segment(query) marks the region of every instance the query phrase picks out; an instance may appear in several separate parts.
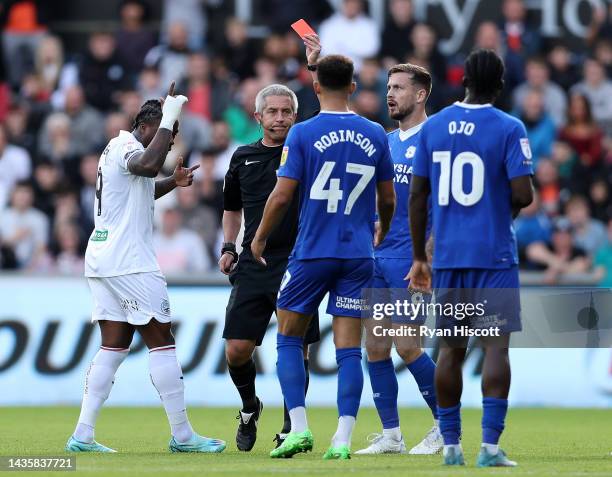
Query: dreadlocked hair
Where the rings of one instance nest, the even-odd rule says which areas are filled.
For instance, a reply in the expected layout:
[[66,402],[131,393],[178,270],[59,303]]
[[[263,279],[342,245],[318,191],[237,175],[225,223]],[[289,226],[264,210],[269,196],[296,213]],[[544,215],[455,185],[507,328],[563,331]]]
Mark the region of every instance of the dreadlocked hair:
[[495,97],[503,87],[503,78],[505,69],[502,59],[493,50],[479,49],[472,52],[465,61],[465,86],[469,88],[474,95],[481,97]]
[[147,100],[142,106],[140,110],[134,119],[132,126],[132,130],[136,129],[140,124],[145,123],[150,123],[156,121],[161,120],[162,116],[162,105],[160,101],[155,99]]

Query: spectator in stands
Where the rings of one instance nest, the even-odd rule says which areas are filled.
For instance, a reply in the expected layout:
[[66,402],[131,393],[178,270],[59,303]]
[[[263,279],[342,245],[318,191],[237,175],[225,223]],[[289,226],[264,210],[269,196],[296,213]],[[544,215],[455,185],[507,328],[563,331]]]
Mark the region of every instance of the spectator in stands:
[[598,285],[605,288],[612,288],[612,219],[609,219],[607,225],[607,242],[596,251],[594,258],[594,271],[599,283]]
[[131,131],[131,122],[125,114],[121,112],[115,112],[107,114],[104,127],[105,135],[104,139],[95,150],[101,152],[102,150],[110,140],[118,136],[121,130]]
[[582,164],[588,167],[592,167],[598,164],[602,157],[603,151],[603,132],[594,120],[592,116],[590,103],[585,95],[578,93],[573,93],[570,98],[567,123],[565,127],[560,131],[559,138],[569,144],[577,154]]
[[[74,154],[81,155],[90,151],[103,142],[104,136],[104,131],[102,127],[103,119],[97,111],[85,103],[83,92],[80,86],[72,86],[66,92],[65,111],[70,121],[70,130],[71,150]],[[39,135],[39,150],[43,153],[51,150],[51,140],[49,132],[49,120],[55,115],[51,115],[46,120]]]
[[155,45],[155,37],[153,33],[145,27],[144,23],[148,15],[148,5],[141,0],[123,0],[120,9],[120,15],[121,25],[115,36],[116,43],[121,46],[117,51],[117,58],[132,82],[134,81],[144,65],[144,59],[148,51],[152,49]]
[[51,6],[49,2],[41,0],[24,0],[18,1],[11,0],[2,2],[0,13],[0,22],[3,26],[2,44],[6,61],[10,68],[8,68],[8,78],[11,85],[16,88],[20,83],[24,75],[30,71],[36,49],[47,31],[46,23]]
[[536,170],[535,177],[536,185],[540,195],[540,200],[544,211],[550,216],[558,215],[560,207],[560,197],[561,187],[559,179],[557,167],[553,161],[545,159],[541,159],[538,163]]
[[412,49],[411,36],[412,30],[415,24],[413,17],[413,9],[412,0],[391,0],[389,6],[389,13],[382,36],[380,55],[383,59],[383,63],[387,69],[393,64],[402,62]]
[[553,164],[556,168],[559,176],[561,180],[567,182],[571,176],[577,161],[576,153],[567,142],[557,140],[553,144],[551,158]]
[[[120,97],[119,110],[129,118],[132,120],[135,118],[144,102],[143,98],[137,90],[130,90],[132,89],[121,92]],[[167,93],[167,92],[167,85],[164,93],[159,97],[166,97],[163,95]],[[160,99],[158,98],[148,98],[151,99]]]
[[600,178],[593,181],[589,189],[589,200],[592,217],[606,224],[611,217],[612,219],[612,201],[610,197],[610,188],[609,181],[603,178]]
[[565,94],[560,86],[550,81],[548,66],[544,59],[537,57],[532,57],[527,60],[526,69],[526,82],[522,84],[515,89],[513,95],[513,101],[514,107],[518,109],[524,101],[525,96],[530,89],[540,90],[543,94],[544,106],[545,109],[551,117],[557,127],[563,126],[566,120],[567,102]]
[[111,33],[99,32],[91,35],[89,39],[88,50],[79,70],[79,81],[84,91],[86,102],[102,112],[108,112],[118,101],[116,94],[127,85],[128,78],[117,53],[115,39]]
[[380,36],[376,22],[364,13],[364,0],[342,0],[341,9],[321,24],[319,33],[324,54],[341,54],[353,59],[355,71],[359,72],[363,59],[376,56],[380,47]]
[[187,187],[177,188],[177,207],[181,215],[184,226],[188,229],[198,234],[205,245],[208,258],[210,263],[214,263],[219,252],[214,249],[220,223],[217,211],[212,207],[201,204],[199,194],[199,184],[194,184],[194,187]]
[[56,109],[63,109],[65,102],[65,93],[67,88],[78,83],[78,67],[73,63],[64,64],[64,55],[62,43],[58,37],[51,35],[46,35],[41,41],[38,46],[35,57],[35,78],[44,94],[44,98],[50,99],[52,106]]
[[185,45],[192,50],[199,50],[203,48],[208,26],[204,4],[215,6],[221,4],[223,0],[164,0],[162,11],[162,41],[171,43],[173,34],[172,29],[177,24],[182,24],[185,31]]
[[[354,99],[355,104],[361,104],[362,107],[356,106],[361,112],[363,105],[368,112],[365,116],[383,124],[387,123],[391,126],[394,124],[388,118],[386,107],[386,91],[387,77],[381,69],[380,64],[377,59],[365,59],[357,78],[357,90]],[[362,99],[361,94],[365,92],[367,94]]]
[[594,49],[594,57],[604,68],[607,77],[610,78],[612,77],[612,39],[601,39],[596,42]]
[[7,205],[12,194],[14,186],[19,182],[27,179],[31,176],[32,166],[30,156],[24,148],[9,143],[6,130],[4,126],[0,125],[0,216]]
[[247,25],[237,18],[231,17],[226,21],[225,28],[225,40],[222,50],[221,55],[226,65],[230,71],[237,75],[240,81],[253,76],[254,74],[254,63],[257,56],[257,51],[255,45],[248,37]]
[[545,157],[549,158],[552,152],[552,146],[556,136],[556,129],[554,123],[548,114],[544,109],[543,94],[538,90],[533,89],[528,91],[524,98],[521,110],[518,115],[526,127],[533,158],[534,166],[536,166],[540,158]]
[[[502,36],[499,28],[497,24],[491,21],[483,21],[477,28],[475,38],[475,48],[491,49],[495,51],[504,59],[505,71],[504,80],[505,82],[503,91],[497,102],[499,106],[505,109],[511,109],[511,101],[509,97],[510,93],[524,80],[524,61],[521,55],[507,48],[502,40]],[[517,105],[514,105],[514,109],[517,109]]]
[[595,9],[592,18],[591,24],[587,33],[587,44],[592,45],[596,40],[601,38],[612,39],[612,3],[609,3],[607,12],[605,7],[599,7]]
[[596,122],[610,134],[612,131],[612,81],[606,78],[606,74],[602,65],[591,57],[584,62],[584,81],[577,84],[571,89],[571,94],[578,93],[583,95],[588,98],[592,107],[592,115]]
[[36,121],[32,121],[27,108],[19,104],[15,104],[9,110],[4,123],[9,143],[19,146],[27,150],[31,155],[36,152],[37,143],[37,138],[33,127],[29,127],[30,122],[34,123]]
[[188,32],[184,23],[178,22],[173,22],[168,29],[168,43],[156,46],[149,51],[146,56],[144,61],[146,66],[153,66],[157,67],[160,73],[160,81],[162,85],[167,85],[176,80],[184,76],[187,70],[188,59],[191,52],[189,45]]
[[526,254],[529,261],[538,265],[541,269],[545,270],[544,283],[551,285],[559,282],[559,280],[564,274],[586,273],[590,267],[590,261],[585,251],[575,245],[572,236],[572,227],[568,220],[564,218],[560,218],[555,221],[550,243],[536,242],[529,245],[526,250]]
[[520,215],[515,219],[514,224],[521,264],[526,258],[526,248],[533,243],[538,242],[548,243],[551,237],[552,223],[548,216],[541,207],[538,194],[534,192],[534,199],[530,205],[521,210]]
[[152,99],[157,99],[163,97],[168,92],[161,83],[159,72],[156,67],[144,67],[141,71],[138,78],[137,86],[140,97],[145,101]]
[[73,180],[78,177],[78,165],[79,155],[76,142],[72,136],[70,118],[64,113],[58,112],[49,115],[45,123],[45,133],[44,142],[40,142],[39,151],[41,157],[56,164],[69,179]]
[[424,67],[431,73],[435,81],[440,85],[446,80],[446,60],[437,47],[437,43],[436,32],[431,26],[424,23],[418,23],[412,28],[411,39],[413,48],[408,57],[409,61]]
[[154,247],[159,265],[165,275],[171,274],[195,272],[202,272],[210,269],[211,263],[201,239],[196,233],[181,226],[182,218],[177,208],[170,207],[163,212],[161,230],[155,232],[153,238]]
[[504,0],[502,6],[502,19],[499,26],[505,45],[510,51],[523,56],[531,56],[540,52],[541,42],[541,38],[538,30],[528,25],[526,21],[526,10],[523,0]]
[[35,168],[33,180],[34,202],[34,207],[42,212],[52,221],[55,213],[55,197],[61,186],[61,182],[63,178],[60,167],[49,160],[40,160]]
[[178,86],[178,91],[184,92],[189,99],[186,109],[193,114],[200,117],[209,122],[215,118],[219,118],[228,105],[229,87],[227,82],[214,79],[211,75],[210,64],[209,58],[204,53],[195,53],[190,55],[188,64],[186,77],[181,82]]
[[573,58],[573,54],[567,46],[562,41],[556,41],[547,56],[550,70],[550,76],[554,82],[560,85],[566,93],[568,92],[573,85],[580,81],[580,75]]
[[35,268],[38,260],[43,258],[46,253],[49,231],[49,221],[43,213],[33,207],[34,195],[32,187],[29,182],[24,181],[18,183],[13,190],[11,206],[0,215],[0,241],[3,247],[13,249],[19,268]]
[[84,266],[83,250],[81,244],[81,240],[78,227],[71,223],[61,223],[55,229],[55,239],[57,250],[53,271],[61,275],[81,276],[83,274]]
[[565,209],[565,214],[572,227],[573,237],[574,243],[588,254],[591,255],[606,242],[606,232],[604,224],[598,220],[591,218],[591,211],[586,197],[574,195],[567,202]]
[[261,126],[254,118],[255,106],[255,98],[260,89],[264,86],[257,79],[247,79],[241,85],[238,92],[237,97],[238,102],[227,108],[223,115],[223,119],[229,124],[232,139],[240,144],[248,144],[256,141],[262,137]]

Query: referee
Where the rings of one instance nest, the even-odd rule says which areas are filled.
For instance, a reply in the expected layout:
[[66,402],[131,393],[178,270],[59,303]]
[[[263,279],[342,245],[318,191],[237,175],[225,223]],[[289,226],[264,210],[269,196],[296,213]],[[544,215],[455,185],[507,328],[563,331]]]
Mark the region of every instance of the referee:
[[[255,391],[256,366],[253,357],[255,347],[261,345],[273,312],[275,312],[277,295],[297,234],[299,207],[297,197],[290,205],[287,214],[268,240],[265,257],[268,267],[263,267],[252,258],[250,244],[261,220],[266,202],[277,181],[276,172],[280,164],[284,143],[290,128],[295,122],[298,106],[296,95],[286,86],[275,84],[263,88],[257,95],[255,117],[263,129],[263,139],[251,144],[237,148],[233,155],[224,183],[224,209],[223,222],[224,241],[219,262],[220,271],[228,275],[233,288],[228,302],[223,337],[226,341],[226,358],[230,375],[242,399],[242,408],[237,417],[239,424],[236,439],[238,450],[250,452],[256,441],[257,425],[263,406]],[[305,336],[305,345],[319,341],[318,315],[311,322]],[[235,242],[240,230],[243,210],[245,221],[243,250],[238,258]],[[290,429],[290,419],[285,406],[285,421],[282,431],[275,437],[279,446]],[[308,385],[308,368],[307,347],[305,347],[304,360]]]

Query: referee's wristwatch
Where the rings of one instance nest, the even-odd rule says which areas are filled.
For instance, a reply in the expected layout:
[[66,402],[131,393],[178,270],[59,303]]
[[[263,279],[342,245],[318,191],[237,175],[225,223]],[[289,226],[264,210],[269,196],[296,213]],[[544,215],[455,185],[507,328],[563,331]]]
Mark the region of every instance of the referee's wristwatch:
[[222,246],[221,253],[222,255],[226,253],[232,255],[233,259],[233,263],[237,262],[238,260],[238,255],[236,251],[236,247],[235,243],[231,242],[224,242]]
[[307,66],[307,70],[313,72],[317,71],[317,64],[308,64]]

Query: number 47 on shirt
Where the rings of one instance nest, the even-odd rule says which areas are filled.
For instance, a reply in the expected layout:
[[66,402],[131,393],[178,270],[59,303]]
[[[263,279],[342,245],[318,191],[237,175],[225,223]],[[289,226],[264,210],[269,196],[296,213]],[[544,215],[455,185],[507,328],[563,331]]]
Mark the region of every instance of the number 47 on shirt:
[[[309,198],[313,200],[327,200],[327,213],[337,213],[338,204],[343,198],[343,191],[340,187],[340,178],[329,179],[336,164],[334,161],[325,161],[322,167],[311,187]],[[374,176],[375,172],[375,167],[361,164],[351,163],[346,163],[346,172],[352,174],[357,174],[361,176],[353,189],[350,193],[346,202],[344,212],[345,216],[350,214],[355,203]],[[325,188],[329,180],[329,189]]]

